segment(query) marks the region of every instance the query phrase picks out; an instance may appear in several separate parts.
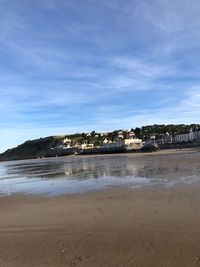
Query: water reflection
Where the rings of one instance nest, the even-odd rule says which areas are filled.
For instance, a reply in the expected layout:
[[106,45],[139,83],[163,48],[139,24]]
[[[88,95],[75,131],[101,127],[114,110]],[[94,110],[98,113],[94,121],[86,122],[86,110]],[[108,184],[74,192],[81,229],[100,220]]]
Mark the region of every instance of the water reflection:
[[200,158],[200,154],[194,154],[164,155],[152,155],[148,156],[134,155],[122,155],[102,156],[88,157],[74,156],[62,158],[45,159],[37,160],[29,160],[0,163],[0,194],[9,194],[21,192],[26,193],[42,193],[49,194],[72,193],[84,192],[89,190],[98,189],[109,186],[120,185],[140,186],[157,184],[172,185],[181,182],[190,182],[198,180],[200,176],[200,167],[199,162]]

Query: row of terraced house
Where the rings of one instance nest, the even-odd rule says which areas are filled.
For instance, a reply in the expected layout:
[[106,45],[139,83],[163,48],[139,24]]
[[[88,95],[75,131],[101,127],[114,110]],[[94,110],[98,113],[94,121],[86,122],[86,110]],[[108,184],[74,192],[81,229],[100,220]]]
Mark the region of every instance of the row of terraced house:
[[190,129],[189,132],[183,133],[174,133],[173,135],[168,133],[163,134],[159,136],[153,135],[148,139],[147,143],[165,144],[169,144],[184,143],[191,142],[200,141],[200,130],[196,130]]

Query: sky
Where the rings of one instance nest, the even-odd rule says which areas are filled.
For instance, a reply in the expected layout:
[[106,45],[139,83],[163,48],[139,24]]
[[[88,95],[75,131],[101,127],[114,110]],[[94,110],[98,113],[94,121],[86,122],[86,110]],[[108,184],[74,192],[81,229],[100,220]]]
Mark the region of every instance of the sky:
[[194,0],[92,0],[0,0],[0,153],[27,140],[53,135],[59,135],[78,132],[105,131],[120,129],[128,129],[143,125],[177,123],[199,123],[200,111],[200,0]]

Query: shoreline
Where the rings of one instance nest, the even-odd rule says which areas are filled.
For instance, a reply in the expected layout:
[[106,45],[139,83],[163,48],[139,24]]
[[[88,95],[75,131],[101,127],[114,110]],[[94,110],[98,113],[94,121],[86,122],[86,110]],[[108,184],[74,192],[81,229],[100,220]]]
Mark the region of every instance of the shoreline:
[[142,156],[157,155],[176,154],[180,154],[187,153],[187,154],[196,152],[200,152],[200,147],[192,147],[188,148],[182,148],[181,150],[176,148],[171,149],[169,148],[164,149],[160,149],[156,151],[150,152],[133,152],[115,153],[107,153],[87,154],[73,155],[75,154],[70,155],[54,157],[33,158],[27,159],[8,160],[2,161],[4,160],[0,160],[0,163],[3,163],[17,161],[24,161],[35,160],[33,161],[42,160],[51,160],[67,158],[72,157],[85,157],[83,158],[92,157],[96,157],[123,156],[123,155],[128,156]]
[[99,192],[92,192],[82,195],[71,195],[46,198],[22,195],[0,198],[0,266],[13,267],[35,267],[92,266],[96,267],[105,266],[115,266],[166,267],[177,267],[200,266],[200,231],[199,227],[200,213],[200,184],[185,185],[166,188],[153,187],[136,189],[122,188],[107,189]]
[[[172,148],[174,149],[160,149],[156,151],[150,152],[128,152],[122,153],[104,154],[95,154],[87,155],[89,154],[81,155],[77,155],[76,157],[80,156],[81,157],[87,157],[104,156],[124,156],[122,155],[131,156],[143,156],[148,155],[146,156],[153,155],[151,156],[158,155],[175,154],[181,154],[185,153],[190,154],[188,153],[200,152],[200,147],[192,147],[190,148],[186,148],[178,149]],[[65,156],[61,158],[69,157],[70,156]],[[60,158],[59,156],[58,158]]]

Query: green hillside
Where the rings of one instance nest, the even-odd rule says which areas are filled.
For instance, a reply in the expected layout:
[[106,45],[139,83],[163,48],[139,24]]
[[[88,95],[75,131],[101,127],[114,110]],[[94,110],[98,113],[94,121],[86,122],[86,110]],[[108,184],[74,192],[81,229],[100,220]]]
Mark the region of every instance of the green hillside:
[[8,150],[1,154],[0,155],[0,160],[11,160],[26,159],[42,157],[46,156],[51,154],[51,148],[57,147],[62,139],[62,137],[49,136],[51,137],[42,138],[30,141],[30,140],[14,148]]

